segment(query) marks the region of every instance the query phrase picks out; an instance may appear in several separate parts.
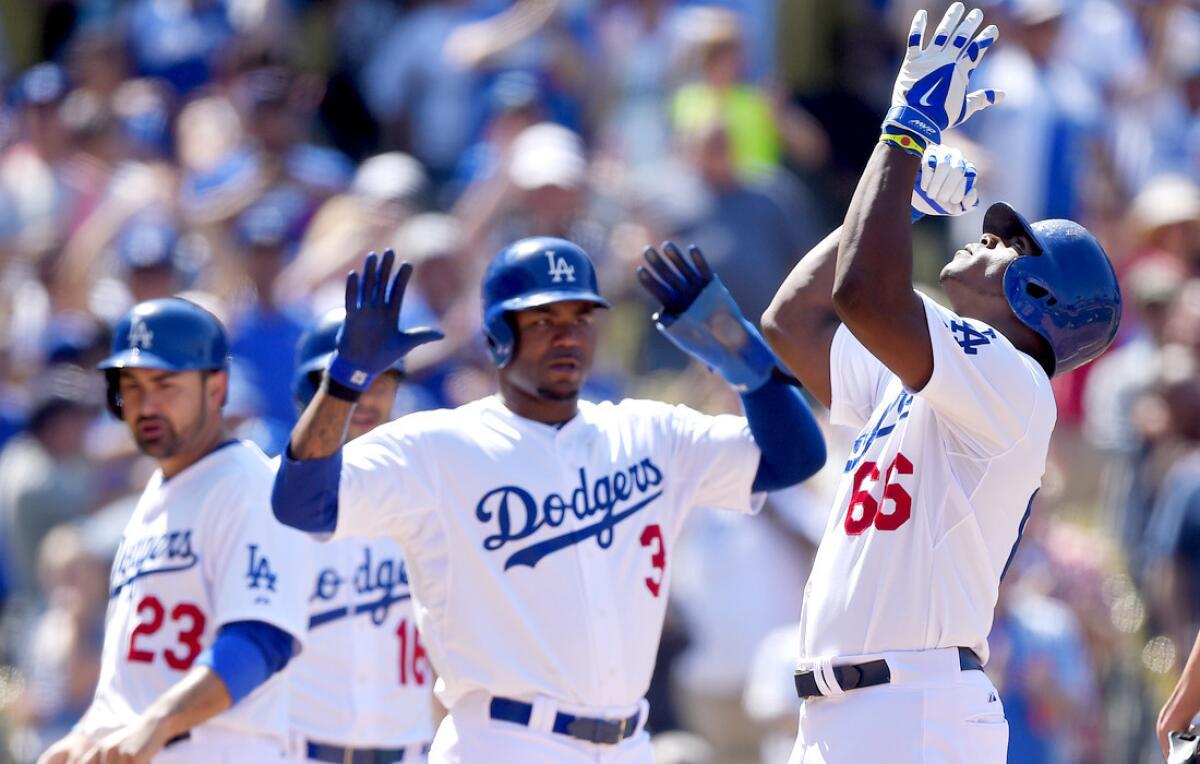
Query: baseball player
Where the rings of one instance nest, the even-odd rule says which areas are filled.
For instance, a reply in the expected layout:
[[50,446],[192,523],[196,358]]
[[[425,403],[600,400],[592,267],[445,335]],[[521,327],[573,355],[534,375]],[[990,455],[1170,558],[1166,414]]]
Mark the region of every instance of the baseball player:
[[983,764],[1006,761],[1007,723],[995,688],[983,671],[999,582],[1015,550],[1043,473],[1056,411],[1049,378],[1083,365],[1104,351],[1115,337],[1120,315],[1120,295],[1112,266],[1098,242],[1081,226],[1066,219],[1029,223],[1008,205],[998,202],[986,212],[981,239],[959,249],[940,275],[950,310],[913,290],[910,198],[916,182],[925,195],[950,200],[950,213],[970,205],[967,173],[929,159],[944,132],[1002,96],[994,91],[967,92],[970,75],[998,34],[993,25],[976,35],[983,14],[952,4],[930,39],[925,38],[926,13],[917,12],[880,140],[862,176],[842,226],[799,261],[764,317],[765,333],[777,353],[829,410],[832,423],[858,429],[804,596],[796,687],[803,700],[792,764],[846,764],[870,761]]
[[650,251],[638,279],[664,304],[657,321],[662,331],[741,390],[747,416],[705,416],[685,407],[640,400],[595,404],[578,400],[596,348],[596,313],[606,306],[587,253],[565,239],[533,238],[512,243],[491,261],[483,282],[484,330],[499,377],[499,393],[458,408],[403,416],[342,447],[342,432],[369,380],[431,334],[396,330],[400,304],[411,269],[405,262],[391,281],[393,254],[367,256],[362,278],[352,272],[347,280],[346,320],[322,386],[298,422],[276,480],[273,502],[279,519],[310,532],[334,537],[394,535],[405,553],[422,641],[440,676],[436,693],[449,712],[434,737],[431,762],[650,762],[645,699],[663,620],[674,541],[689,510],[698,505],[752,512],[752,493],[795,484],[822,466],[825,449],[814,419],[798,391],[778,374],[774,357],[695,249],[687,260],[673,245]]
[[305,631],[303,588],[308,579],[305,536],[276,523],[269,508],[273,471],[265,455],[252,444],[227,438],[221,412],[228,386],[227,336],[215,316],[181,297],[140,302],[117,323],[111,355],[98,365],[107,376],[109,408],[128,425],[139,449],[158,464],[124,532],[112,570],[100,676],[94,700],[74,730],[41,757],[43,764],[122,764],[286,761],[288,725],[287,684],[277,673],[298,649]]
[[[433,734],[433,675],[414,616],[406,567],[399,547],[392,539],[356,537],[323,544],[309,541],[315,574],[308,598],[308,635],[304,651],[289,668],[293,745],[310,762],[376,762],[380,764],[423,761]],[[332,358],[346,311],[340,308],[325,313],[304,333],[297,346],[297,371],[293,381],[294,398],[301,411],[311,401]],[[347,440],[354,440],[389,420],[404,366],[399,362],[377,376],[359,399],[348,424]]]

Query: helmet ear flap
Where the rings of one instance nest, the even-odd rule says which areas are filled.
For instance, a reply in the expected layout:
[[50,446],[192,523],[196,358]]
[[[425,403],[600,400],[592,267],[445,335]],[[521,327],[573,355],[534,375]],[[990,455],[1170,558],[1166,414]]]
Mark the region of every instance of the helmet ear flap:
[[106,385],[106,401],[108,409],[113,416],[119,420],[123,420],[123,405],[119,389],[119,369],[105,369]]
[[514,354],[516,341],[516,335],[508,313],[502,312],[488,319],[485,325],[485,337],[488,350],[494,365],[498,368],[502,368],[510,361]]

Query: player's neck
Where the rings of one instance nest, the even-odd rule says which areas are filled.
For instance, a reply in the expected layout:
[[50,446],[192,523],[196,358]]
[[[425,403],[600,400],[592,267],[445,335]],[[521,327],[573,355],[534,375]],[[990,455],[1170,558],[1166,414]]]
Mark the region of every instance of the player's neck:
[[165,479],[172,478],[213,451],[228,438],[222,421],[218,420],[214,425],[201,434],[190,447],[173,456],[159,461],[159,466]]
[[559,425],[572,419],[578,411],[578,397],[562,400],[554,400],[531,395],[513,386],[502,383],[500,385],[499,395],[501,402],[513,413],[523,418],[550,425]]

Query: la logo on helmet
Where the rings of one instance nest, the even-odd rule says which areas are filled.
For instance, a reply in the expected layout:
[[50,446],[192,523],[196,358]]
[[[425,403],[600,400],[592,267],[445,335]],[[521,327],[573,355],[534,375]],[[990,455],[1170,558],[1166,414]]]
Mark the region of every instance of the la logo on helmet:
[[137,320],[132,324],[128,334],[128,340],[132,348],[145,349],[151,349],[153,338],[153,333],[142,320]]
[[552,283],[561,283],[564,279],[568,282],[575,282],[575,268],[567,262],[565,258],[558,257],[554,251],[549,251],[545,253],[549,263],[549,269],[548,273],[552,278]]

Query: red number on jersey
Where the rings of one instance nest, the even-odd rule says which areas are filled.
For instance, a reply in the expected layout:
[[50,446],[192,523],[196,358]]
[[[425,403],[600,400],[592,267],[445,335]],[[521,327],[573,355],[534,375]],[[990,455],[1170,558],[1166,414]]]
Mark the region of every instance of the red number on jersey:
[[173,622],[177,622],[186,617],[191,622],[188,628],[180,631],[178,638],[179,644],[187,648],[187,652],[181,656],[172,650],[166,649],[163,654],[166,662],[170,667],[179,670],[188,670],[202,650],[200,639],[204,631],[206,620],[204,615],[195,605],[188,603],[180,603],[171,611],[171,618]]
[[137,638],[143,634],[151,636],[161,628],[164,617],[164,609],[160,601],[152,596],[146,596],[138,605],[136,610],[140,618],[145,610],[150,612],[150,619],[140,622],[131,634],[127,656],[129,661],[149,663],[153,662],[154,652],[141,649],[136,646]]
[[648,576],[644,579],[647,587],[654,597],[659,597],[665,574],[666,559],[665,546],[660,526],[656,524],[652,524],[645,527],[640,537],[641,546],[649,547],[653,544],[655,548],[651,556],[651,565],[653,570],[657,571],[657,577]]
[[[171,612],[171,622],[178,622],[185,617],[189,619],[189,626],[178,634],[178,642],[188,649],[182,656],[169,649],[163,649],[163,657],[169,667],[178,670],[188,670],[203,648],[199,640],[205,630],[206,618],[197,606],[189,603],[180,603]],[[149,620],[140,622],[131,634],[127,656],[129,661],[152,663],[154,658],[154,652],[137,647],[136,642],[139,635],[151,636],[160,630],[164,622],[165,609],[161,602],[152,595],[148,595],[140,601],[136,609],[140,617],[145,610],[151,614]]]
[[399,683],[406,686],[409,682],[408,675],[411,670],[414,683],[419,686],[426,684],[428,663],[426,652],[420,641],[419,631],[414,624],[412,629],[413,641],[411,654],[409,650],[408,632],[409,632],[407,619],[402,619],[396,631],[399,643]]
[[858,467],[853,480],[851,496],[843,526],[849,535],[859,535],[872,526],[881,531],[893,531],[902,526],[911,516],[912,497],[898,482],[894,482],[895,476],[913,474],[913,464],[902,453],[898,453],[885,473],[882,497],[885,503],[891,501],[894,509],[889,513],[881,510],[879,501],[873,495],[881,476],[876,462],[864,462]]

